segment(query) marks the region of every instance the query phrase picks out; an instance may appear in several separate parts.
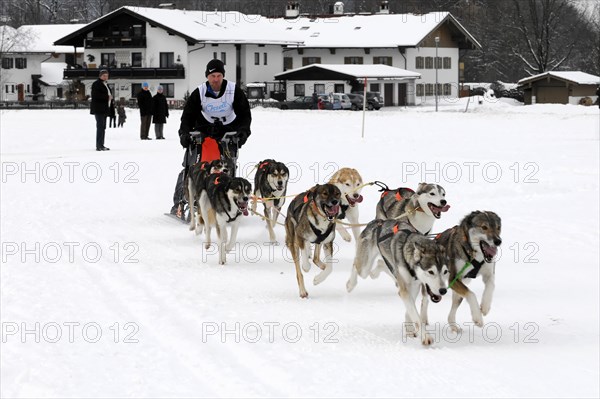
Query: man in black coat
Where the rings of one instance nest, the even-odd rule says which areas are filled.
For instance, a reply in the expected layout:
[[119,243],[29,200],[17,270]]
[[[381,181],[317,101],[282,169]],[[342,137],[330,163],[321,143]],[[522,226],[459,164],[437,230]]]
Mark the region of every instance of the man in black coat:
[[140,133],[141,140],[152,140],[148,136],[152,118],[152,96],[149,90],[149,85],[146,81],[142,85],[142,90],[138,93],[137,98],[138,105],[140,113],[141,120]]
[[[184,160],[184,166],[192,165],[198,159],[197,146],[192,144],[190,132],[194,130],[201,133],[202,141],[212,139],[219,143],[225,133],[233,131],[237,132],[238,145],[239,149],[245,144],[251,133],[250,126],[252,120],[249,102],[245,94],[238,85],[224,79],[225,71],[223,62],[216,58],[208,62],[205,73],[207,80],[192,92],[187,100],[182,114],[179,132],[181,146],[189,149],[188,158]],[[183,182],[186,171],[185,169],[179,174],[173,199],[174,203],[171,213],[176,213],[183,200]],[[211,160],[206,158],[202,155],[202,160]]]
[[169,111],[168,104],[166,98],[163,94],[163,88],[160,84],[157,88],[157,94],[155,94],[153,98],[152,109],[153,119],[152,121],[155,126],[155,131],[156,139],[164,139],[163,128],[169,115]]
[[107,70],[100,70],[99,77],[92,85],[91,90],[91,96],[90,113],[95,115],[96,123],[96,151],[106,151],[110,149],[104,146],[106,123],[106,119],[109,112],[109,104],[112,99],[112,95],[106,82],[109,78],[109,74]]

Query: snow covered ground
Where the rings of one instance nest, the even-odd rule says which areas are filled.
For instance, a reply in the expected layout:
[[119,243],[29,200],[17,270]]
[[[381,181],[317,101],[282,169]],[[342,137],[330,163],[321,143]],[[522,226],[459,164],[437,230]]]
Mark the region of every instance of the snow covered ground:
[[[361,113],[348,111],[287,111],[255,108],[252,136],[240,155],[241,175],[253,177],[252,165],[269,157],[288,163],[293,173],[288,193],[296,193],[325,180],[341,166],[357,167],[365,181],[380,180],[392,187],[415,186],[423,180],[444,185],[451,208],[434,227],[435,232],[453,226],[472,210],[493,210],[503,218],[503,244],[496,272],[496,293],[484,328],[471,328],[468,308],[463,303],[456,318],[466,331],[456,337],[445,325],[451,297],[430,306],[430,321],[436,330],[436,343],[425,349],[418,340],[401,338],[404,308],[391,279],[361,280],[352,295],[344,291],[353,257],[353,243],[338,241],[333,274],[321,285],[312,287],[315,266],[306,277],[309,299],[300,300],[292,262],[284,246],[268,246],[265,224],[255,215],[243,219],[236,251],[228,256],[228,265],[218,266],[216,253],[203,251],[202,239],[166,216],[183,154],[177,138],[179,112],[173,112],[165,130],[166,141],[139,141],[137,111],[129,110],[125,129],[108,129],[106,143],[111,152],[94,152],[94,119],[86,110],[1,111],[1,322],[1,397],[145,397],[599,397],[599,108],[564,105],[519,106],[502,100],[466,105],[464,100],[441,104],[437,114],[432,105],[409,108],[387,108],[366,114],[365,139],[361,139]],[[374,187],[365,187],[360,220],[371,221],[379,194]],[[483,284],[478,280],[471,286],[480,297]],[[276,234],[283,243],[284,229],[278,225]]]

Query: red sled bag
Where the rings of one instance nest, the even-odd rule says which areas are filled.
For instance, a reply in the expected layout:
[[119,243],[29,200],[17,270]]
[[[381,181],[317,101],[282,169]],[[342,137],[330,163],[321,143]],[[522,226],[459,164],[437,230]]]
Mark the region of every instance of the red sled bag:
[[221,156],[218,143],[215,139],[209,137],[205,137],[202,143],[201,152],[201,162],[210,162],[216,160],[221,159]]

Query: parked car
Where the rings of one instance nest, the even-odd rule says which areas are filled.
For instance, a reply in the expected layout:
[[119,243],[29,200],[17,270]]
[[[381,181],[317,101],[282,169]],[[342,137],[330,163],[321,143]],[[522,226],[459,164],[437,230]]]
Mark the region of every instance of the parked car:
[[[367,91],[367,109],[371,110],[376,109],[374,110],[379,110],[383,105],[384,103],[380,93],[378,92],[371,92]],[[359,94],[361,95],[364,93],[356,91],[351,93],[355,94]]]
[[316,105],[313,100],[312,96],[302,96],[290,101],[282,101],[280,105],[280,109],[284,110],[289,109],[315,109]]
[[363,109],[363,105],[364,99],[363,95],[350,93],[346,95],[350,98],[351,104],[351,109],[354,110],[361,110]]
[[352,109],[352,104],[350,99],[347,94],[343,93],[333,93],[332,96],[334,100],[334,103],[339,101],[341,109],[346,110]]

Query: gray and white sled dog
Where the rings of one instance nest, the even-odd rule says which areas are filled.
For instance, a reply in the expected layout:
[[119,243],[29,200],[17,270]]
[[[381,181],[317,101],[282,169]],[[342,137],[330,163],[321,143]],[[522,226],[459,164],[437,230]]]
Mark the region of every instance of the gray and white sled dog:
[[199,201],[202,192],[206,189],[206,185],[208,176],[214,173],[229,173],[228,165],[221,159],[208,162],[199,162],[191,165],[188,171],[187,184],[187,198],[192,210],[190,213],[190,230],[194,230],[197,235],[201,233],[204,226],[204,222],[201,213]]
[[407,220],[416,230],[425,235],[430,232],[436,219],[440,219],[442,212],[446,212],[450,207],[445,199],[446,193],[443,187],[436,184],[424,183],[420,183],[416,192],[409,188],[399,188],[393,191],[384,191],[381,196],[376,208],[376,219],[392,219]]
[[[201,194],[199,204],[205,224],[206,232],[206,239],[205,248],[208,249],[211,244],[211,228],[216,227],[218,238],[219,264],[223,265],[226,261],[226,252],[231,251],[234,247],[236,243],[240,220],[240,215],[248,216],[248,203],[252,190],[250,182],[243,178],[237,177],[231,177],[225,173],[210,174],[206,183],[206,188]],[[227,226],[231,226],[231,236],[228,241]]]
[[[289,177],[289,170],[285,164],[271,159],[267,159],[258,163],[254,181],[254,195],[259,198],[266,198],[262,201],[264,206],[264,215],[269,233],[269,240],[274,243],[276,240],[274,229],[278,217],[285,202],[285,199]],[[257,199],[252,204],[252,211],[256,213]]]
[[[470,307],[473,322],[479,327],[483,327],[483,317],[489,313],[495,286],[495,257],[497,253],[497,249],[501,244],[501,219],[496,213],[488,211],[474,211],[462,219],[460,224],[437,235],[434,241],[445,247],[449,259],[450,275],[452,294],[452,306],[448,318],[451,328],[456,331],[461,331],[456,322],[456,312],[464,297]],[[480,305],[478,304],[476,295],[465,285],[480,274],[484,284],[484,289]]]
[[332,270],[333,242],[335,235],[335,219],[341,213],[341,191],[334,185],[328,184],[314,186],[306,192],[298,194],[289,204],[285,221],[286,239],[286,245],[290,251],[294,261],[300,297],[305,299],[308,295],[304,284],[304,280],[300,265],[300,256],[302,252],[302,269],[307,273],[310,269],[310,251],[311,243],[323,245],[325,252],[325,262],[314,263],[322,270],[314,279],[313,283],[317,285],[325,280]]
[[[427,311],[429,299],[435,303],[440,302],[447,291],[449,275],[448,262],[444,248],[415,230],[412,226],[405,222],[393,220],[382,220],[376,219],[368,224],[360,235],[352,268],[352,274],[347,283],[347,289],[350,293],[355,286],[358,274],[365,279],[370,273],[371,267],[376,258],[381,257],[396,282],[398,293],[405,305],[405,316],[404,333],[414,336],[420,331],[421,343],[428,346],[434,341],[424,328],[428,323]],[[422,294],[421,310],[420,315],[416,307],[416,300],[420,289]]]

